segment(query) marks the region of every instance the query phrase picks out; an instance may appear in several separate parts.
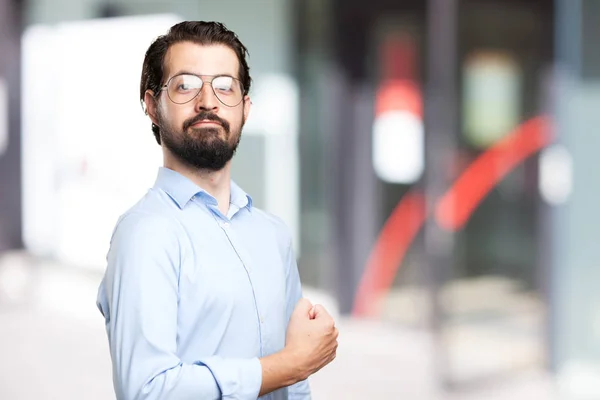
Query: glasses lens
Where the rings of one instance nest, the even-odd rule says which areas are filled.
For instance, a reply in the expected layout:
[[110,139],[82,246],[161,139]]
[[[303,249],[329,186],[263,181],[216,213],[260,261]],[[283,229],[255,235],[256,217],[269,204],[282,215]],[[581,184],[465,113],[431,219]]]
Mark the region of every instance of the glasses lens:
[[182,74],[174,77],[170,81],[168,87],[168,93],[169,97],[174,103],[181,104],[191,101],[198,93],[202,89],[203,82],[198,76]]
[[230,76],[218,76],[213,79],[212,84],[213,89],[215,94],[222,103],[228,106],[232,107],[238,105],[242,100],[243,95],[240,82]]

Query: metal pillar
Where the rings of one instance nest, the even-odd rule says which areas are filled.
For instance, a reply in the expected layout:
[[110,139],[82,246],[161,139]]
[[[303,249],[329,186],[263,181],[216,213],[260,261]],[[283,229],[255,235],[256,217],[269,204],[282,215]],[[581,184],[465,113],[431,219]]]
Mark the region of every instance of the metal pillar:
[[338,43],[337,55],[339,76],[336,81],[337,98],[331,101],[335,122],[332,135],[331,160],[332,167],[329,173],[331,185],[328,195],[330,200],[329,207],[333,215],[333,257],[335,265],[334,278],[334,289],[341,313],[347,314],[351,312],[357,287],[376,235],[377,221],[377,179],[372,168],[371,155],[371,132],[374,115],[373,94],[366,82],[366,73],[363,63],[354,55],[365,53],[368,45],[365,34],[368,30],[368,19],[363,19],[353,24],[349,22],[355,15],[357,8],[347,7],[345,3],[338,1],[333,5],[341,10],[338,14],[336,23]]
[[600,49],[598,45],[600,13],[600,0],[556,0],[557,84],[555,92],[555,124],[559,141],[571,154],[573,166],[572,181],[573,190],[566,202],[551,209],[552,242],[549,248],[552,253],[550,294],[551,367],[558,374],[565,399],[585,399],[600,398],[600,292],[597,287],[600,280],[600,172],[600,135],[597,130],[600,125]]
[[[427,8],[427,69],[425,103],[425,149],[426,164],[424,181],[428,213],[430,217],[425,227],[425,245],[428,274],[432,297],[431,326],[436,337],[440,338],[444,316],[438,301],[440,287],[450,276],[452,268],[454,247],[452,234],[441,229],[431,217],[435,200],[441,197],[451,183],[447,171],[452,170],[458,130],[457,53],[457,0],[429,0]],[[435,362],[440,383],[446,386],[450,383],[448,377],[448,362],[445,358],[444,347],[438,339],[436,355],[440,358]]]
[[22,248],[21,193],[21,137],[20,133],[21,121],[20,103],[21,99],[21,76],[20,72],[22,16],[22,2],[17,0],[0,0],[0,54],[3,54],[0,58],[0,252],[3,251]]

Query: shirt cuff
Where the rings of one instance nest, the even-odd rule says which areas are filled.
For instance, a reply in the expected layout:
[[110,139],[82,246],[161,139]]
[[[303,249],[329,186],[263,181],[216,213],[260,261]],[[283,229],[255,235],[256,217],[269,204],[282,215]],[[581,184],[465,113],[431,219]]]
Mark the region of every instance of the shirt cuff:
[[211,372],[221,392],[221,396],[225,399],[231,397],[242,400],[257,400],[262,384],[262,366],[258,358],[246,359],[226,359],[215,356],[200,360],[199,359],[198,364],[206,366]]

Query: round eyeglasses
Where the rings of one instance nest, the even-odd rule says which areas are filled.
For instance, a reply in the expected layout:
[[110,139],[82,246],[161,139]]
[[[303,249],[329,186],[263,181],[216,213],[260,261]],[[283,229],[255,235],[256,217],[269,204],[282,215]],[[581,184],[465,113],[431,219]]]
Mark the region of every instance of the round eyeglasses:
[[217,99],[226,106],[230,107],[234,107],[240,104],[243,99],[242,85],[240,80],[227,75],[210,76],[211,80],[206,82],[199,76],[191,74],[179,74],[170,78],[160,91],[167,90],[168,97],[173,103],[180,104],[184,104],[193,100],[200,92],[205,83],[210,84]]

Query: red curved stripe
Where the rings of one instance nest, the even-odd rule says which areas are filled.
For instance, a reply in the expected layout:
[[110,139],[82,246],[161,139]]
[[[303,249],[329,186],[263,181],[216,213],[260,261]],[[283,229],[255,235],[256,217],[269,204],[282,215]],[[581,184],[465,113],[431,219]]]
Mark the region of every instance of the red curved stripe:
[[354,316],[378,315],[380,311],[382,301],[387,293],[387,289],[391,287],[398,268],[415,237],[424,223],[426,217],[424,196],[419,192],[410,192],[402,198],[386,222],[367,262],[367,266],[359,286],[353,311]]
[[[533,154],[551,143],[552,138],[549,121],[546,117],[537,117],[524,123],[477,158],[461,175],[453,186],[439,201],[435,210],[437,222],[444,228],[454,230],[462,228],[484,197],[515,167]],[[353,309],[353,315],[375,317],[380,315],[382,303],[392,285],[398,269],[415,237],[426,220],[425,199],[419,192],[409,192],[398,204],[384,225],[368,259],[363,276],[359,284]]]
[[517,166],[530,156],[551,143],[552,139],[549,120],[545,117],[536,117],[524,123],[477,158],[461,175],[454,184],[438,202],[435,212],[436,221],[442,228],[455,231],[461,229],[481,202],[499,182]]

